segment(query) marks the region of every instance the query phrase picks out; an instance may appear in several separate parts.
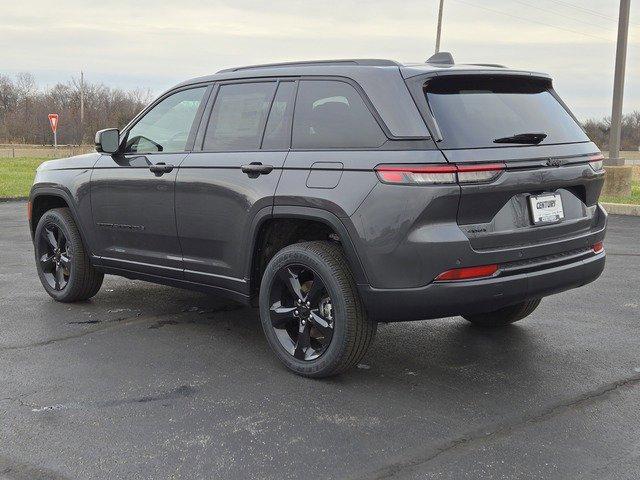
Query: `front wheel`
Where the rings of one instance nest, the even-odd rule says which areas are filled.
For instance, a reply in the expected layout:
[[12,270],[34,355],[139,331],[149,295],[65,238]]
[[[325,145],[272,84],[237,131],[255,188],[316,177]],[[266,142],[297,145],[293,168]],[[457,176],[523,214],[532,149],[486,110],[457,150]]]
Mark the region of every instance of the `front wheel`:
[[477,326],[488,328],[499,328],[523,319],[528,316],[537,308],[542,299],[532,299],[491,312],[472,315],[464,315],[463,318]]
[[83,245],[80,234],[69,209],[65,208],[57,208],[45,212],[38,222],[34,236],[35,256],[38,274],[44,288],[51,297],[60,302],[73,302],[90,298],[96,294],[102,285],[104,275],[93,267]]
[[357,290],[347,262],[339,246],[328,242],[317,241],[300,243],[285,247],[274,256],[266,267],[261,283],[259,300],[261,323],[270,347],[286,367],[300,375],[319,378],[338,374],[356,365],[366,353],[374,338],[377,324],[368,319]]

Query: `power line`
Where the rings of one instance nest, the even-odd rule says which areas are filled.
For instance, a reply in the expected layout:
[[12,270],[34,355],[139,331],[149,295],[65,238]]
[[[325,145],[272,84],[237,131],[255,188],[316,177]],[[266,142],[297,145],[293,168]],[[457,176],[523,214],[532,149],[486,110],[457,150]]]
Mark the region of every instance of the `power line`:
[[[561,0],[548,0],[548,1],[574,9],[579,10],[585,13],[605,19],[618,23],[618,19],[612,16],[604,14],[598,11],[568,2]],[[629,22],[633,25],[640,26],[640,24]]]
[[602,13],[598,11],[594,10],[578,5],[573,4],[562,0],[547,0],[550,2],[565,6],[571,8],[575,9],[580,10],[588,14],[615,21],[617,22],[617,19],[611,16]]
[[610,40],[599,36],[586,33],[576,30],[566,28],[544,22],[536,20],[521,17],[514,15],[498,10],[487,7],[482,6],[475,4],[462,0],[453,0],[456,2],[495,13],[512,18],[531,23],[533,23],[568,32],[584,36],[593,38],[607,42],[610,42]]
[[564,14],[554,10],[550,10],[544,7],[539,7],[541,6],[531,4],[520,0],[511,0],[513,1],[537,10],[552,14],[556,16],[563,17],[571,20],[575,22],[581,23],[589,26],[598,28],[602,29],[602,26],[597,24],[581,20],[566,14]]
[[[587,22],[563,13],[561,13],[556,10],[550,10],[544,7],[540,7],[527,2],[523,2],[522,0],[512,0],[512,1],[543,12],[550,13],[559,17],[567,18],[576,22],[595,27],[602,29],[602,25],[596,24],[598,23]],[[631,36],[635,36],[635,32],[630,32]],[[618,20],[613,19],[614,22],[617,22]]]

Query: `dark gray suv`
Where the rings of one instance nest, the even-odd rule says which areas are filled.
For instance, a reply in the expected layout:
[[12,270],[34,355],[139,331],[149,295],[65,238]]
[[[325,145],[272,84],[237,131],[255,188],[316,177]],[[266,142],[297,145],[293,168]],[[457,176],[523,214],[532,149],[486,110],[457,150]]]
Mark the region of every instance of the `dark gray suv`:
[[602,157],[555,91],[548,75],[490,65],[454,65],[449,55],[440,55],[424,64],[405,64],[384,60],[344,60],[265,65],[226,70],[179,84],[161,96],[120,131],[110,128],[96,133],[96,153],[46,162],[38,170],[30,196],[29,215],[38,272],[46,292],[60,302],[86,300],[98,292],[105,273],[224,295],[258,307],[267,340],[279,359],[295,373],[316,377],[337,374],[357,364],[372,343],[378,322],[407,321],[460,315],[479,327],[500,327],[528,316],[538,305],[542,297],[593,282],[603,271],[606,213],[597,203],[603,180]]

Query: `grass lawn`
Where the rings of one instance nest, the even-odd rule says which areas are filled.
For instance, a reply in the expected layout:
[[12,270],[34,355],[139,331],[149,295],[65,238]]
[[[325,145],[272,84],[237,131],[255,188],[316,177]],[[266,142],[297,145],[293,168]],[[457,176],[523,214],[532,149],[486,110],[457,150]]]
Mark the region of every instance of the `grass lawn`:
[[22,158],[0,158],[0,198],[24,197],[28,196],[35,174],[35,169],[48,158],[38,158],[24,157]]
[[631,197],[601,197],[599,202],[629,204],[640,205],[640,181],[634,181],[632,184],[632,192]]

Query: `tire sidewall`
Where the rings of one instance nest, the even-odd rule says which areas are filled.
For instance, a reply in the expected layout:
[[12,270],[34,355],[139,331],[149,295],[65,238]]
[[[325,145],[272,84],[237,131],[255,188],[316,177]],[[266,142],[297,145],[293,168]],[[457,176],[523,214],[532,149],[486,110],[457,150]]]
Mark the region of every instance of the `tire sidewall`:
[[[79,255],[82,253],[76,244],[76,237],[71,230],[71,227],[66,219],[57,210],[51,210],[44,213],[38,223],[34,236],[34,248],[37,272],[43,286],[49,295],[58,300],[63,300],[70,295],[77,280]],[[63,290],[56,290],[49,285],[45,277],[41,267],[40,258],[43,253],[39,251],[40,239],[42,232],[47,225],[53,225],[62,230],[67,240],[68,250],[71,257],[71,269],[67,284]]]
[[[259,298],[260,317],[262,326],[269,345],[282,362],[295,372],[305,375],[322,375],[335,369],[345,355],[347,347],[347,332],[348,308],[344,297],[334,277],[338,273],[331,268],[317,255],[313,252],[293,245],[285,248],[276,254],[269,263],[263,275]],[[330,296],[334,313],[334,326],[332,339],[326,351],[316,359],[308,361],[298,360],[285,350],[277,337],[271,324],[270,315],[270,291],[276,274],[282,267],[295,264],[302,265],[311,269],[320,276]]]

